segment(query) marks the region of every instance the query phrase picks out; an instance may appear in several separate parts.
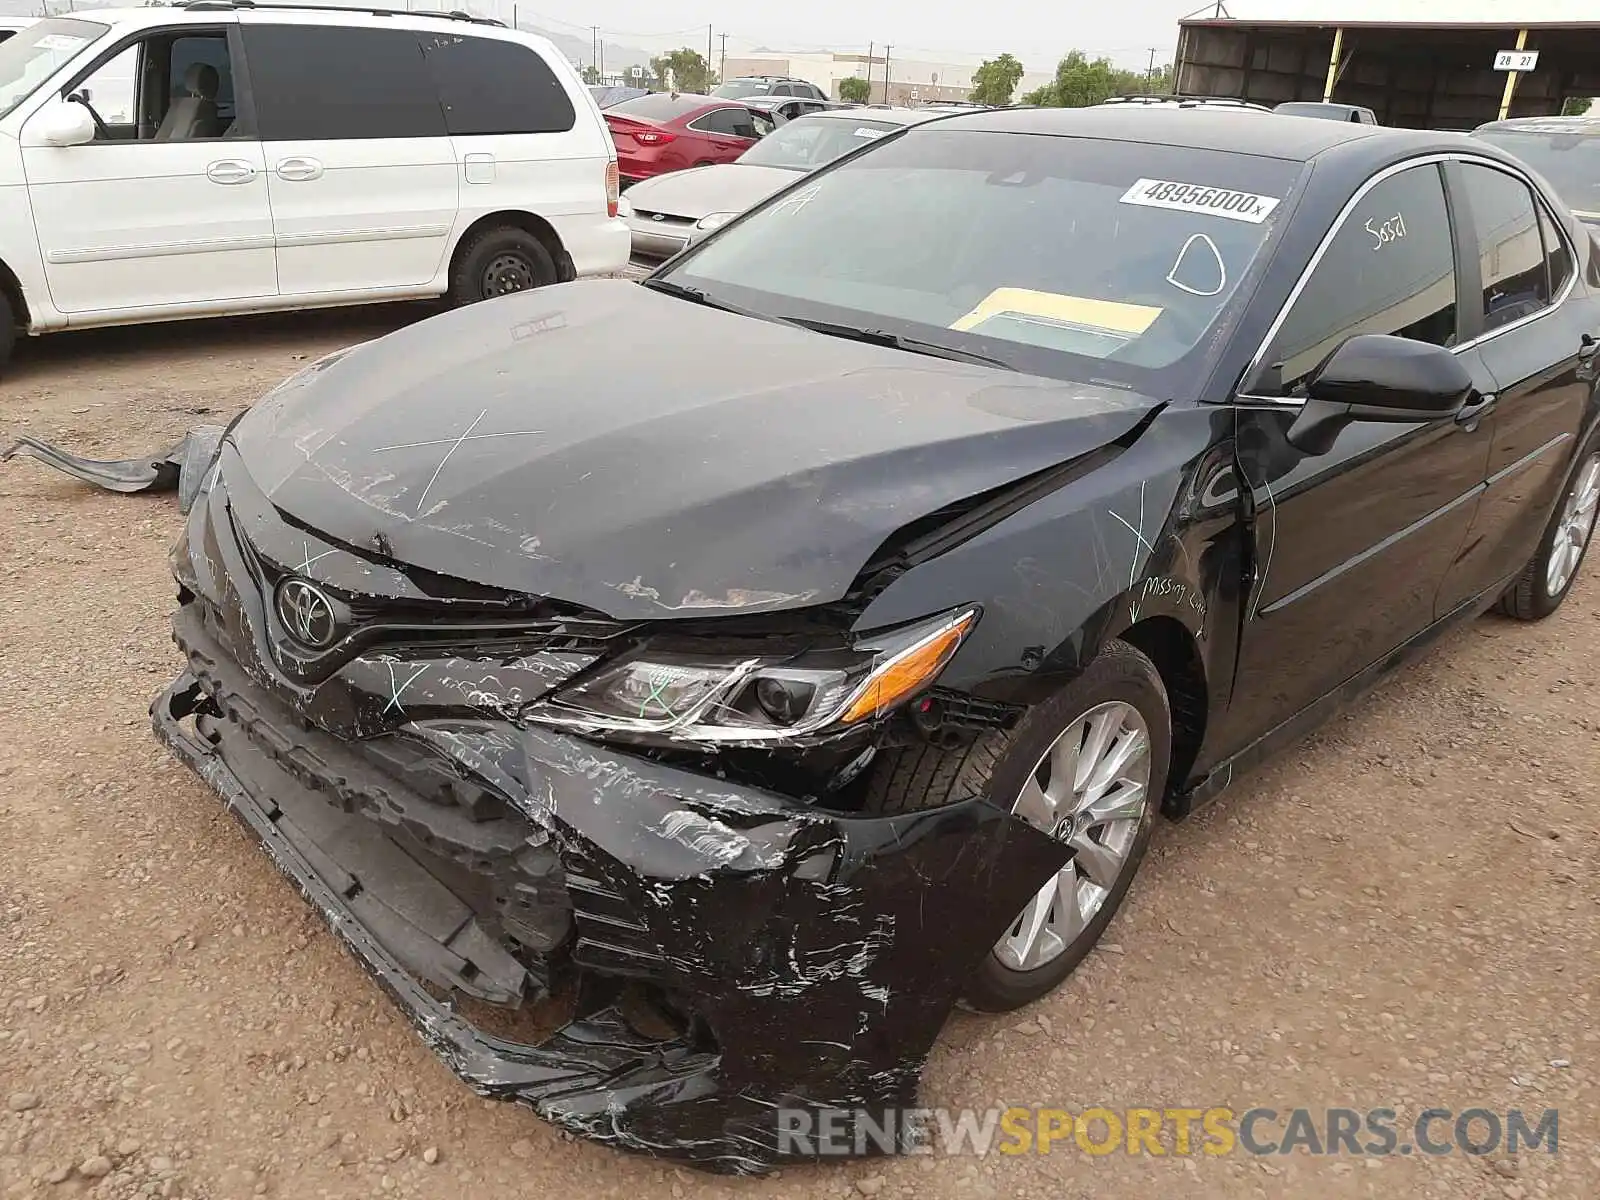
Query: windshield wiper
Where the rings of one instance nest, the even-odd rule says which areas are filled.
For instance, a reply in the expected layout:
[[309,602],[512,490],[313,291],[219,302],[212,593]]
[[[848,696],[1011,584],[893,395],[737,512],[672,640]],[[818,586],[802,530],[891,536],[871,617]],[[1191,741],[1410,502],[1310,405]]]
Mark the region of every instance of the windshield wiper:
[[784,317],[787,322],[825,335],[949,360],[989,366],[1012,371],[1017,369],[1009,363],[997,357],[980,352],[946,345],[900,334],[829,322],[796,317]]
[[665,280],[648,278],[640,281],[641,286],[661,293],[733,314],[781,324],[798,324],[791,319],[761,312],[739,306],[711,297],[702,289]]

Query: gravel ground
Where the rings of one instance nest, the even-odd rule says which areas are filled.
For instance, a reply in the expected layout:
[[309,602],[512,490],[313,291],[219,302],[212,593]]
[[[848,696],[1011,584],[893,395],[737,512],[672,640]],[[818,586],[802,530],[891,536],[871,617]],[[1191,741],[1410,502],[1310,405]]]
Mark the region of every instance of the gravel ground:
[[[526,1111],[476,1100],[448,1074],[199,783],[158,748],[147,730],[146,703],[179,667],[165,629],[172,593],[164,558],[180,523],[172,498],[103,495],[25,460],[0,471],[0,1196],[540,1197],[564,1193],[628,1197],[1045,1197],[1428,1196],[1457,1200],[1600,1196],[1600,822],[1591,784],[1600,761],[1595,695],[1600,588],[1590,572],[1553,620],[1530,627],[1488,617],[1447,639],[1428,659],[1182,826],[1163,826],[1129,904],[1102,947],[1060,992],[1020,1015],[954,1017],[927,1072],[926,1100],[941,1105],[1155,1106],[1560,1109],[1560,1153],[1402,1158],[1089,1155],[930,1157],[787,1171],[757,1182],[705,1177],[564,1138]],[[420,309],[385,308],[71,335],[30,345],[0,385],[0,442],[24,430],[111,457],[158,446],[195,423],[220,422],[308,358],[416,318]]]

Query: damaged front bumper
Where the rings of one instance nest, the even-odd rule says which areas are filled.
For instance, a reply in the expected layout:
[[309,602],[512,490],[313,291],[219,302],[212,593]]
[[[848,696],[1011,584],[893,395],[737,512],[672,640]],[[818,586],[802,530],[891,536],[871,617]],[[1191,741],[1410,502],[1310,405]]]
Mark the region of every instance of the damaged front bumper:
[[[491,864],[517,852],[504,843],[463,854],[463,842],[505,828],[498,820],[453,833],[426,818],[407,785],[423,775],[371,766],[349,743],[308,726],[227,656],[191,603],[178,611],[174,633],[191,666],[152,706],[155,732],[215,790],[451,1068],[480,1095],[527,1103],[548,1120],[589,1138],[718,1170],[754,1174],[789,1159],[885,1149],[853,1125],[901,1128],[927,1056],[966,976],[1065,853],[1057,843],[982,800],[888,819],[852,816],[613,751],[561,733],[494,720],[413,720],[397,732],[407,744],[504,801],[524,854],[558,859],[500,888],[528,899],[521,921],[553,932],[547,954],[507,956],[504,924],[473,915],[499,910],[469,895]],[[576,979],[572,1019],[535,1044],[486,1033],[459,1012],[455,992],[494,999],[547,995],[557,975]],[[792,1134],[804,1127],[829,1129],[828,1148]],[[640,989],[663,1002],[646,1012],[630,1001]]]

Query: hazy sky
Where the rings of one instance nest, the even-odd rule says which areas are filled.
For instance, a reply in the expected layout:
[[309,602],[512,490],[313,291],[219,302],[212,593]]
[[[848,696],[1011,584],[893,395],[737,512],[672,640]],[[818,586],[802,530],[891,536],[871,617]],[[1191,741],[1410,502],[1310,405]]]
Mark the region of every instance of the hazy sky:
[[705,24],[729,35],[729,46],[765,44],[780,48],[866,49],[868,42],[891,43],[895,53],[917,58],[951,54],[988,56],[1006,49],[1018,55],[1030,70],[1048,70],[1070,47],[1108,56],[1124,65],[1143,67],[1153,46],[1159,63],[1170,60],[1177,41],[1177,18],[1200,7],[1206,0],[1116,0],[1098,5],[1027,0],[806,0],[793,4],[754,4],[741,0],[608,0],[603,4],[572,0],[518,0],[518,15],[525,24],[541,18],[563,32],[585,31],[596,21],[615,40],[655,49],[663,39],[641,35],[681,34],[680,44],[703,45]]

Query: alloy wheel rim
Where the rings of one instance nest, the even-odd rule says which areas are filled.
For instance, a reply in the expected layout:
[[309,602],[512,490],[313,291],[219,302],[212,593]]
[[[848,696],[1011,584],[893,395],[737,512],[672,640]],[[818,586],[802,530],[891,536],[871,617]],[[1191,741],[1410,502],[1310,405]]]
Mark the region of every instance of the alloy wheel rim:
[[510,253],[499,255],[490,261],[483,273],[483,295],[488,296],[503,295],[530,289],[533,285],[533,272],[531,264],[522,256]]
[[1550,597],[1558,596],[1570,583],[1593,532],[1600,507],[1600,453],[1595,453],[1585,462],[1567,496],[1547,565],[1546,590]]
[[1149,802],[1151,740],[1145,719],[1133,705],[1115,701],[1095,706],[1071,722],[1039,760],[1012,807],[1012,814],[1074,848],[1073,857],[1033,895],[996,944],[993,952],[1003,966],[1016,971],[1031,971],[1055,961],[1082,937],[1125,872]]

